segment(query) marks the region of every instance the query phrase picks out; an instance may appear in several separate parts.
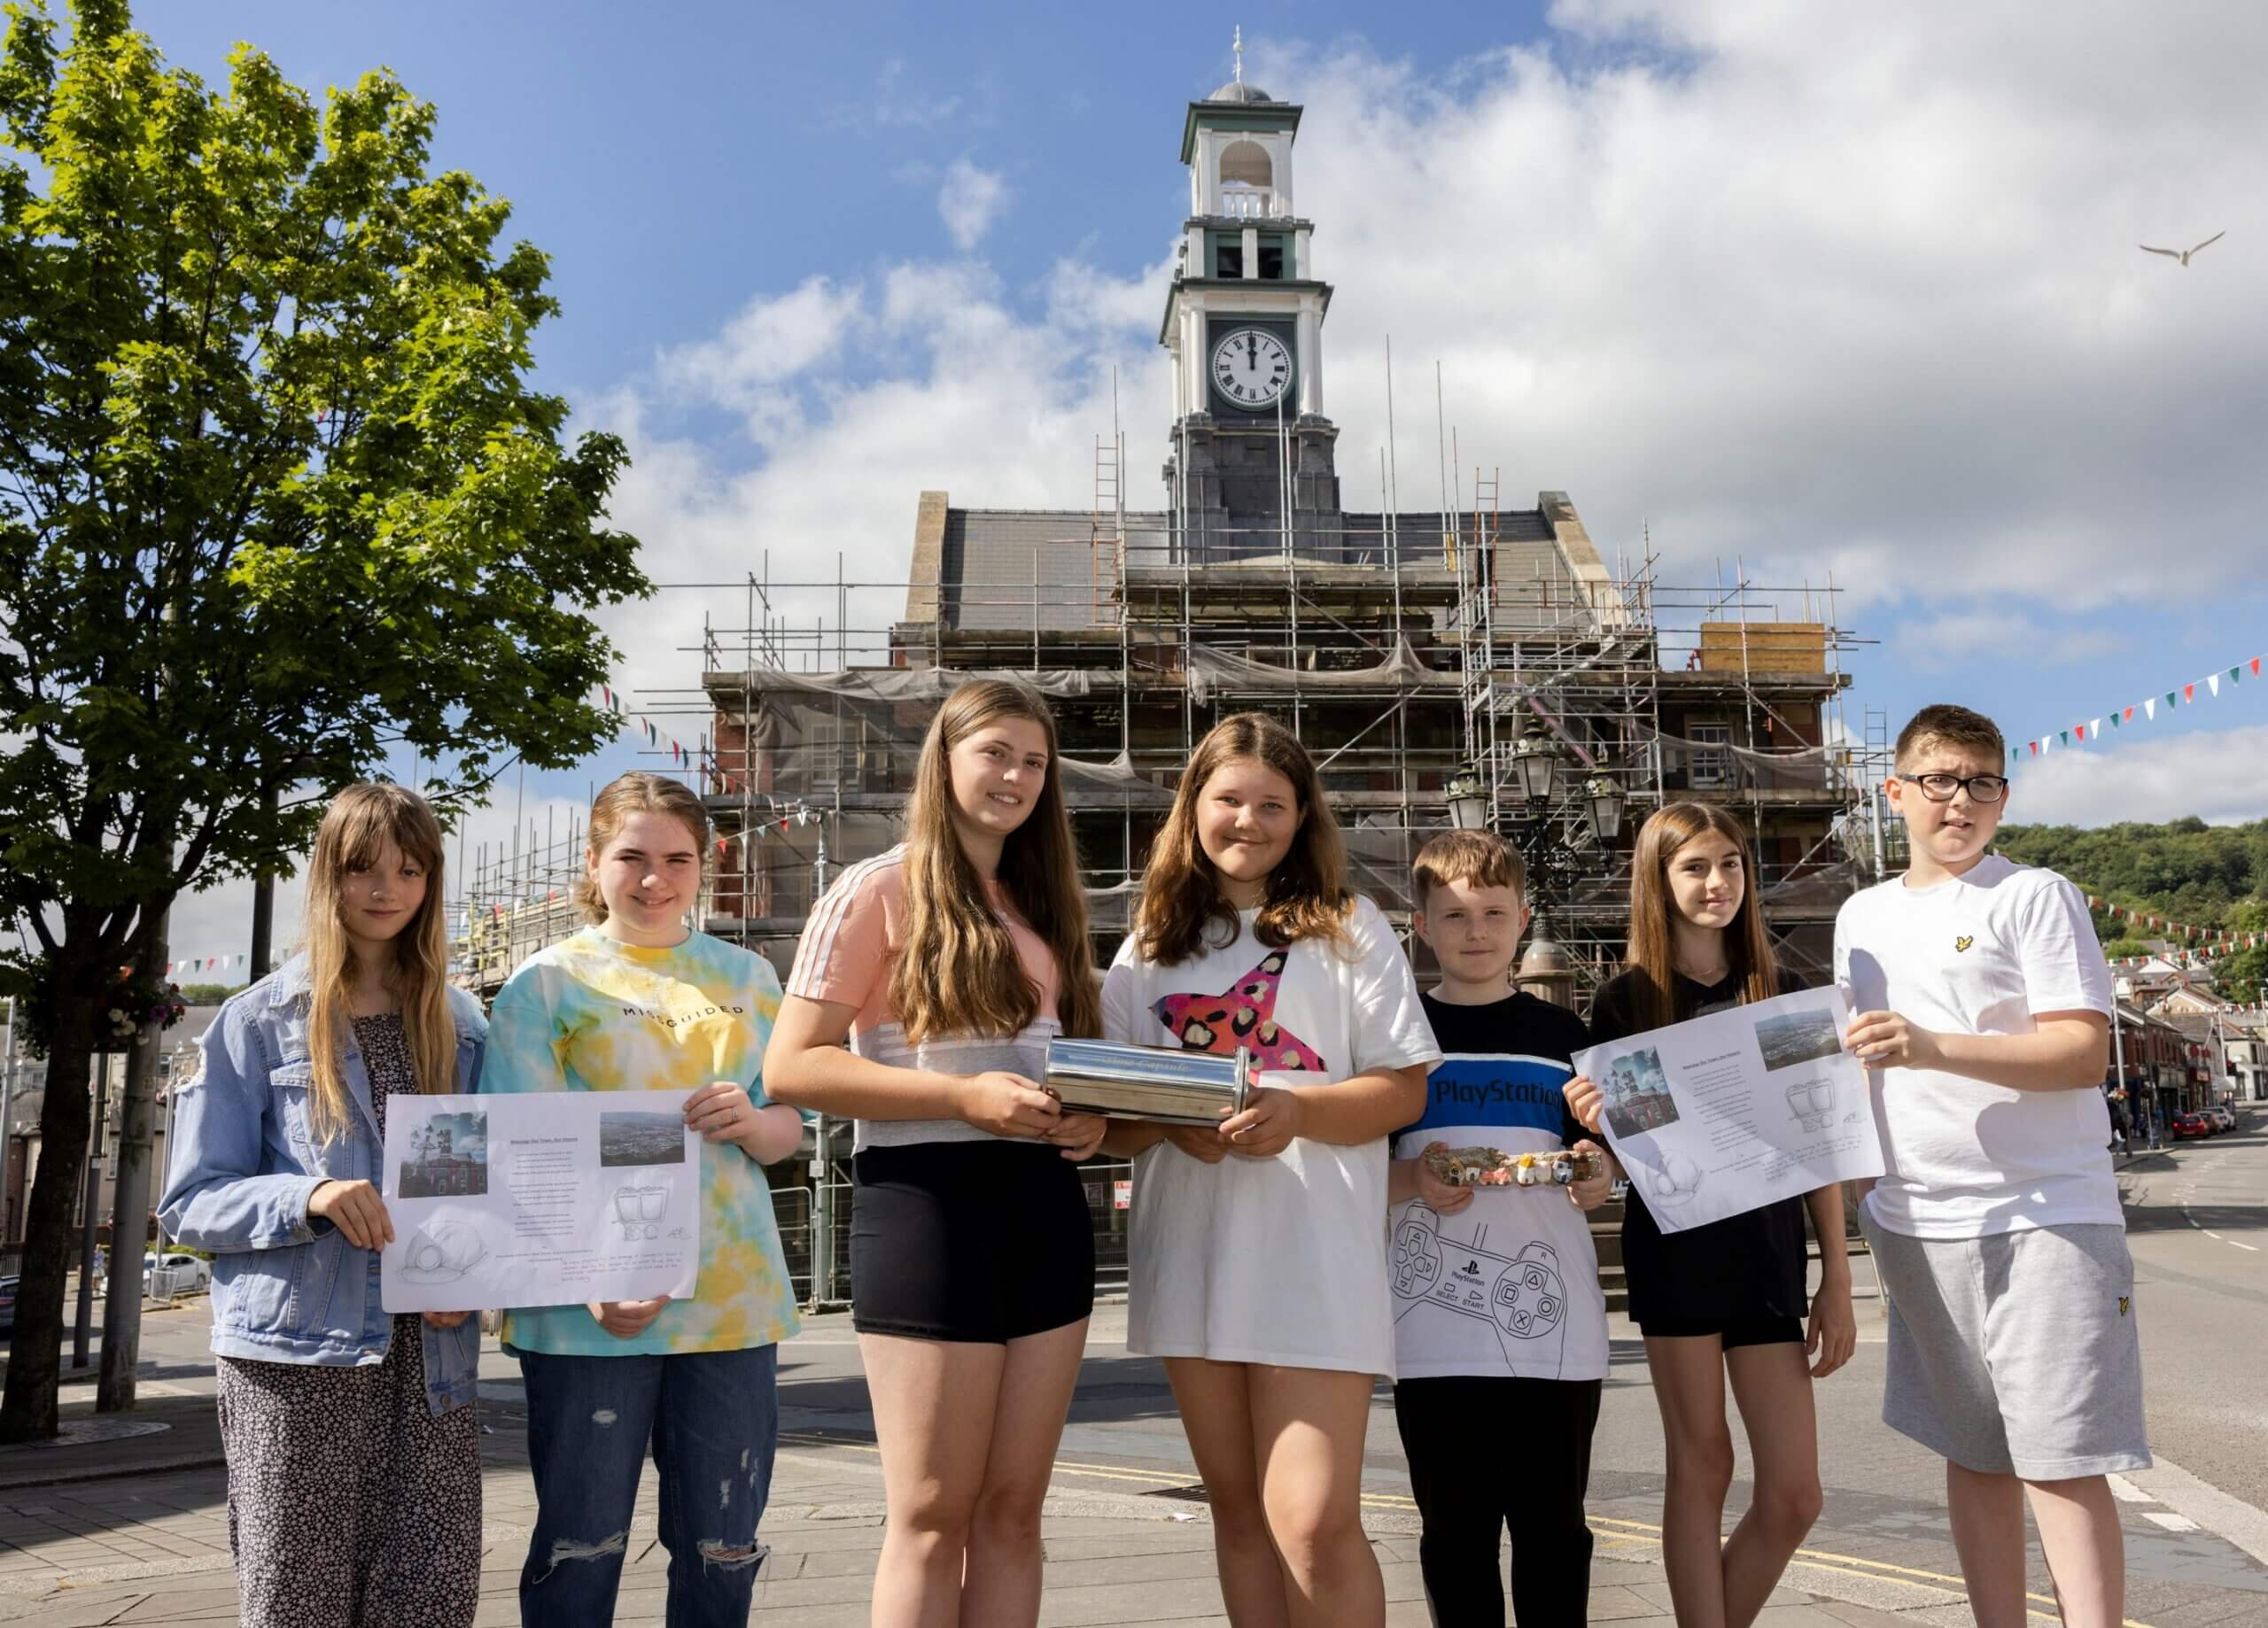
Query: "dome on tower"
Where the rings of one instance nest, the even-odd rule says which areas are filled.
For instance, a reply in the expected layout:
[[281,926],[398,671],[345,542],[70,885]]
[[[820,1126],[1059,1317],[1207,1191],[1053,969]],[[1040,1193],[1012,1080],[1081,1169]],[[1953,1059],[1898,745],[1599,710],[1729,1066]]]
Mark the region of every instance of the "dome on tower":
[[1275,100],[1262,89],[1254,85],[1238,80],[1221,86],[1205,99],[1213,103],[1268,103]]

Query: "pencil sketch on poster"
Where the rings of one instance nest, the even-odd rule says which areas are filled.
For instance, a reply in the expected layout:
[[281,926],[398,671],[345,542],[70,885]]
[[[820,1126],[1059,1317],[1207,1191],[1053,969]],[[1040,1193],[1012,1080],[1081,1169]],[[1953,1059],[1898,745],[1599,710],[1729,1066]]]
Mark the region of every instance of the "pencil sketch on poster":
[[1850,1014],[1841,991],[1828,988],[1729,1008],[1579,1052],[1574,1066],[1598,1087],[1603,1099],[1602,1129],[1637,1192],[1665,1233],[1684,1230],[1850,1179],[1880,1175],[1884,1165],[1864,1069],[1840,1044]]

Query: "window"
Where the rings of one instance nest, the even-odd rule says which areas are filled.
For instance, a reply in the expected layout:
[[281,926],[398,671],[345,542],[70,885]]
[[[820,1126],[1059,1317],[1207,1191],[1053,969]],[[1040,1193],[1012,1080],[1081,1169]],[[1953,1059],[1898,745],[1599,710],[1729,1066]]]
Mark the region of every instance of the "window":
[[1242,244],[1222,241],[1215,248],[1215,275],[1221,278],[1236,279],[1244,277]]
[[1689,756],[1689,785],[1693,789],[1723,788],[1732,784],[1731,729],[1728,725],[1696,723],[1688,726],[1688,737],[1694,748]]
[[1285,276],[1285,252],[1280,241],[1273,242],[1263,241],[1258,250],[1258,276],[1264,280],[1282,280]]

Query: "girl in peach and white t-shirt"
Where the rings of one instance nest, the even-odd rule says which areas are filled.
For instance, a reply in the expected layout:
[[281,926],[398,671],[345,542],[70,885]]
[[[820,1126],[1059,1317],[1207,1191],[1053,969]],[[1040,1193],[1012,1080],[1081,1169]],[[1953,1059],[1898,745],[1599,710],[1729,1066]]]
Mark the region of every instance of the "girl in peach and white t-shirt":
[[1076,1380],[1094,1290],[1092,1223],[1075,1163],[1094,1152],[1105,1127],[1099,1117],[1064,1113],[1041,1086],[1050,1038],[1099,1033],[1099,1007],[1052,718],[1039,694],[1014,682],[980,680],[954,690],[923,743],[905,844],[852,868],[828,891],[805,929],[766,1061],[766,1081],[779,1099],[856,1120],[851,1252],[853,1312],[881,1447],[889,1518],[873,1593],[875,1622],[1036,1623],[1040,1594],[1039,1509]]

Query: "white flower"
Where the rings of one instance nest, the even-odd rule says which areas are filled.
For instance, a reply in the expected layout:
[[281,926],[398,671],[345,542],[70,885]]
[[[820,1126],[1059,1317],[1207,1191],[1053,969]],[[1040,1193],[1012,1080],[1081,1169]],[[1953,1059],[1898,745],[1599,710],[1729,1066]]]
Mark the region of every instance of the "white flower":
[[128,1023],[127,1013],[121,1010],[113,1008],[109,1011],[108,1016],[113,1024],[123,1027]]

